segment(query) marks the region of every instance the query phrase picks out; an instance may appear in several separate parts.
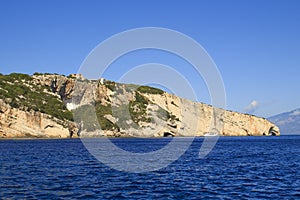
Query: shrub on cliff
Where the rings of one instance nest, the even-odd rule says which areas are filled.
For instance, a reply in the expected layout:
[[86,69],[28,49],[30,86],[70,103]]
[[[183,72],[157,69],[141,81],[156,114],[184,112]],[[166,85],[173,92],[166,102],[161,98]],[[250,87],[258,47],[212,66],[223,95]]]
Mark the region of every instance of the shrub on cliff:
[[104,83],[105,86],[112,91],[115,91],[116,89],[116,83],[112,81],[106,80]]
[[147,116],[147,107],[149,103],[147,99],[142,95],[138,92],[136,92],[135,95],[135,100],[129,102],[129,112],[133,121],[136,123],[137,123],[140,121],[146,122],[150,122],[152,120],[148,117]]
[[142,93],[151,94],[163,94],[164,92],[163,90],[156,88],[155,88],[148,86],[141,86],[137,88],[137,92],[138,91]]
[[105,115],[107,115],[112,114],[112,110],[110,105],[105,106],[100,104],[101,103],[96,103],[94,107],[94,105],[83,105],[73,111],[74,115],[75,121],[81,124],[83,130],[90,131],[101,130],[99,129],[106,130],[119,130],[118,126],[107,119],[106,120]]
[[16,73],[13,73],[9,75],[0,75],[0,98],[2,99],[12,107],[27,111],[33,110],[35,111],[39,111],[43,113],[48,114],[59,119],[72,121],[73,117],[72,112],[68,111],[63,102],[59,100],[56,96],[44,92],[45,87],[40,85],[36,85],[31,82],[32,78],[29,75]]

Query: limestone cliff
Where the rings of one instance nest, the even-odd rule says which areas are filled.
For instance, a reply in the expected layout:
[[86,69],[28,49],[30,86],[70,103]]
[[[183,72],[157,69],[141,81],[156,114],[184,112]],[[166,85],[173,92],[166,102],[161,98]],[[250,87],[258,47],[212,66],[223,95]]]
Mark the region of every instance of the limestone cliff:
[[[186,136],[201,136],[212,133],[224,136],[247,136],[280,135],[279,130],[277,126],[265,119],[254,116],[215,108],[209,105],[190,101],[151,87],[117,83],[105,80],[88,80],[80,76],[72,75],[68,77],[57,75],[36,74],[24,81],[15,78],[11,80],[4,76],[5,81],[0,81],[0,120],[0,137],[62,137],[79,136],[84,137],[99,136],[120,137],[124,136],[143,137]],[[30,88],[44,96],[23,94],[17,95],[13,99],[8,95],[10,87],[20,84]],[[34,106],[26,101],[33,96],[39,96],[40,100]],[[48,103],[52,103],[53,109],[50,109]],[[70,117],[70,111],[74,113],[74,117]]]
[[[191,101],[182,99],[170,94],[164,93],[164,95],[146,95],[152,102],[160,106],[176,116],[179,116],[179,122],[177,128],[170,131],[180,133],[180,129],[184,129],[180,135],[187,136],[202,136],[210,132],[214,129],[220,129],[216,130],[219,135],[230,136],[251,136],[274,135],[280,135],[279,129],[276,125],[263,118],[261,118],[251,115],[245,114],[214,108],[211,106],[201,103],[195,103]],[[216,127],[211,123],[215,123],[213,122],[221,124],[217,127]],[[193,129],[189,126],[192,124],[198,128]],[[181,123],[183,118],[187,118],[185,123]],[[217,117],[219,119],[213,119]]]
[[[14,73],[9,75],[0,75],[0,138],[59,138],[76,137],[78,130],[73,120],[72,113],[68,111],[58,95],[52,91],[50,86],[47,81],[41,81],[33,77],[23,74]],[[47,75],[41,75],[38,77],[47,77],[50,79],[55,78],[55,76]]]
[[0,98],[0,137],[3,138],[67,138],[72,136],[73,132],[76,132],[76,128],[73,123],[68,121],[60,120],[49,115],[39,112],[33,110],[29,111],[24,111],[16,108],[12,108],[11,106],[7,104]]

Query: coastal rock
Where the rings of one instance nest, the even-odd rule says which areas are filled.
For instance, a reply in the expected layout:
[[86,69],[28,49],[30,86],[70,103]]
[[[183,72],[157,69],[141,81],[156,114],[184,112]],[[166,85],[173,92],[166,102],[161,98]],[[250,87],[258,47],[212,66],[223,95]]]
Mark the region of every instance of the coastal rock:
[[[224,136],[259,136],[280,135],[279,129],[276,125],[265,119],[251,115],[215,108],[206,104],[192,101],[170,94],[158,89],[144,86],[117,83],[103,79],[97,80],[88,80],[81,76],[77,75],[71,75],[68,77],[60,75],[36,74],[25,83],[31,88],[35,88],[31,85],[45,87],[44,93],[53,97],[51,101],[64,104],[65,108],[60,107],[60,113],[55,114],[61,118],[53,117],[51,110],[35,108],[30,109],[30,106],[20,106],[23,96],[18,97],[18,107],[12,107],[9,103],[9,98],[4,99],[0,99],[0,137],[44,137],[48,138],[87,137],[168,137],[166,136],[185,137],[203,136],[210,134]],[[72,111],[74,115],[74,122],[70,122],[70,117],[65,119],[66,113]],[[46,103],[44,99],[42,104]],[[14,84],[14,82],[8,84]]]
[[0,101],[0,138],[61,138],[66,138],[70,137],[73,132],[76,132],[76,128],[67,122],[60,120],[54,118],[46,114],[34,111],[23,111],[19,109],[13,108],[9,105],[5,103],[1,98]]
[[209,105],[202,103],[197,103],[184,99],[183,99],[171,94],[164,93],[164,95],[148,94],[145,96],[150,99],[154,103],[167,110],[171,113],[179,118],[178,122],[175,120],[172,125],[168,124],[168,129],[163,130],[166,132],[175,132],[177,136],[202,136],[215,130],[218,135],[225,136],[249,136],[280,135],[279,129],[276,125],[265,119],[251,115],[230,111],[215,108]]

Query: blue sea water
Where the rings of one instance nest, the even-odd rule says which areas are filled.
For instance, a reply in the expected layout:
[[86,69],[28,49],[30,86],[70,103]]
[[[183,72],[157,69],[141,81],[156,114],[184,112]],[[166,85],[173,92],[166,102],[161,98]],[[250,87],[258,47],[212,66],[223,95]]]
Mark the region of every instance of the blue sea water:
[[[199,158],[199,149],[204,138],[196,138],[185,154],[169,166],[154,172],[140,173],[130,173],[117,171],[101,163],[90,154],[79,139],[49,140],[0,140],[0,199],[300,199],[300,136],[281,136],[279,137],[221,137],[212,152],[204,159]],[[133,152],[147,152],[158,149],[170,142],[171,138],[153,139],[123,139],[112,139],[116,145]]]

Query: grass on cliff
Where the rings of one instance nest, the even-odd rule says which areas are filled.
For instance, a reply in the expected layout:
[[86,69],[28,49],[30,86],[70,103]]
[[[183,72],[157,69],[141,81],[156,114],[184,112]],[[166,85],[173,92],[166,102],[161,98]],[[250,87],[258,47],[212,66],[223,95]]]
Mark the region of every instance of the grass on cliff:
[[0,98],[2,99],[12,107],[20,109],[26,111],[34,110],[35,111],[39,111],[46,114],[50,115],[59,119],[65,120],[66,119],[72,121],[73,117],[72,112],[68,111],[63,102],[57,97],[53,95],[44,92],[47,88],[41,85],[37,85],[32,82],[32,77],[25,74],[13,73],[8,75],[0,75]]

